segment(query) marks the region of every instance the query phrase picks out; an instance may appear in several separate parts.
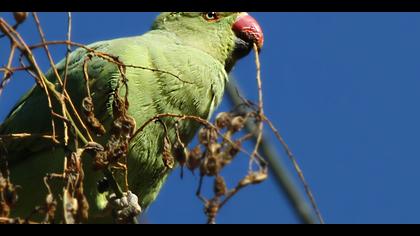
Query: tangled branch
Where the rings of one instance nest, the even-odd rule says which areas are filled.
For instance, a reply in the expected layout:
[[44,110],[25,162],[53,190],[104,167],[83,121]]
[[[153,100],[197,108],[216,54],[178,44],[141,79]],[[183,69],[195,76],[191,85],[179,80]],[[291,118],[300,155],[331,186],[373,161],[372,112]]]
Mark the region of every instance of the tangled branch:
[[[241,190],[247,186],[263,182],[268,176],[267,162],[259,152],[263,136],[264,124],[267,123],[288,153],[302,181],[321,222],[323,222],[313,196],[293,155],[273,124],[264,114],[261,68],[257,46],[254,45],[258,99],[257,107],[244,100],[245,112],[235,109],[231,111],[218,113],[213,123],[198,116],[182,114],[159,114],[149,119],[137,129],[135,119],[129,115],[128,87],[125,72],[128,67],[169,75],[184,83],[192,83],[171,72],[142,66],[125,64],[117,56],[95,50],[84,45],[71,41],[72,17],[70,13],[66,14],[68,21],[66,40],[48,41],[42,28],[40,20],[36,13],[32,13],[32,17],[36,24],[41,43],[29,46],[17,31],[18,26],[26,20],[27,14],[21,15],[15,14],[16,23],[12,26],[0,17],[0,29],[5,37],[10,40],[10,51],[6,66],[0,69],[3,75],[0,85],[0,95],[7,84],[17,72],[27,72],[33,77],[38,87],[42,89],[48,101],[48,106],[51,117],[51,134],[39,134],[21,133],[0,135],[0,149],[3,141],[11,139],[21,139],[34,137],[46,139],[66,150],[63,160],[63,169],[61,173],[46,174],[44,180],[48,193],[43,202],[33,210],[29,216],[15,219],[9,218],[17,199],[18,187],[10,182],[7,165],[7,151],[0,151],[0,223],[55,223],[57,207],[63,208],[63,223],[83,223],[89,218],[89,208],[83,184],[85,176],[81,159],[83,154],[87,152],[93,155],[93,168],[102,171],[109,182],[110,187],[119,198],[129,191],[127,158],[131,141],[140,134],[151,124],[158,122],[164,131],[162,160],[168,171],[178,165],[182,168],[181,179],[185,167],[193,173],[198,171],[200,176],[196,195],[203,203],[208,223],[216,223],[216,218],[221,209]],[[113,94],[113,121],[108,131],[95,114],[94,102],[90,89],[88,63],[94,56],[117,66],[121,77]],[[86,89],[81,113],[76,107],[67,89],[69,60],[72,47],[82,48],[89,52],[83,63],[83,77]],[[249,158],[249,168],[244,177],[232,185],[230,189],[222,173],[223,169],[234,161],[239,154]],[[182,121],[195,122],[201,127],[197,135],[198,144],[192,147],[182,141],[178,125]],[[33,51],[42,47],[58,84],[48,80],[38,64]],[[62,76],[58,71],[49,48],[54,45],[65,45],[66,49],[64,71]],[[203,178],[213,178],[213,194],[209,196],[202,196]],[[63,184],[60,207],[60,197],[53,194],[49,182],[58,178]],[[104,146],[97,143],[93,137],[107,134],[111,134]],[[252,151],[246,151],[245,144],[256,136]],[[115,178],[115,174],[122,174],[124,181],[122,188]],[[32,215],[44,215],[44,220],[40,222],[32,221]],[[173,120],[174,126],[168,127],[161,121],[165,118]],[[256,128],[250,131],[245,130],[246,122],[252,122]],[[175,141],[169,138],[170,131],[175,133]],[[62,123],[63,130],[58,130],[57,122]],[[124,88],[125,94],[120,96],[120,88]],[[19,65],[12,64],[19,58]]]

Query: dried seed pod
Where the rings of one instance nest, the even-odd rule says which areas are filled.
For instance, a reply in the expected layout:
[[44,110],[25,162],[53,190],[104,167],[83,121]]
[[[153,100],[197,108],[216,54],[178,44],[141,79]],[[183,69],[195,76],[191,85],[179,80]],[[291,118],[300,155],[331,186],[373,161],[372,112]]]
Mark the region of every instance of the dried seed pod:
[[13,15],[15,20],[17,24],[21,24],[22,23],[26,20],[28,13],[26,12],[13,12]]
[[217,130],[212,128],[213,129],[209,129],[209,131],[208,135],[209,141],[210,143],[214,143],[217,142],[218,135]]
[[254,184],[256,184],[260,183],[264,181],[268,178],[268,174],[267,171],[259,171],[261,172],[257,172],[254,176],[253,181]]
[[83,111],[86,117],[87,123],[88,125],[95,134],[100,135],[104,135],[106,132],[105,128],[95,116],[94,113],[94,107],[93,102],[91,97],[85,97],[82,101],[82,103]]
[[205,127],[204,127],[200,129],[198,133],[198,139],[200,143],[200,144],[207,145],[208,143],[209,137],[208,132],[209,134],[209,129]]
[[200,167],[200,176],[204,176],[208,175],[209,172],[208,171],[206,162],[201,162]]
[[267,179],[268,176],[267,171],[262,170],[264,171],[250,173],[249,175],[248,175],[239,182],[239,185],[242,187],[246,186],[250,184],[257,184],[262,182]]
[[218,175],[219,176],[216,176],[214,184],[214,192],[217,197],[220,197],[226,195],[227,191],[227,187],[224,178],[222,176]]
[[133,134],[135,130],[136,124],[135,119],[129,116],[124,116],[122,122],[121,126],[121,130],[123,137],[129,139]]
[[87,150],[100,151],[104,151],[104,147],[100,144],[95,142],[89,142],[85,145],[84,149]]
[[230,163],[233,159],[233,157],[228,154],[229,153],[223,152],[221,154],[220,152],[219,158],[221,166],[221,168],[222,168]]
[[122,126],[123,126],[121,118],[117,118],[119,119],[115,119],[112,124],[112,129],[111,131],[112,135],[119,137],[121,134]]
[[216,117],[216,123],[215,121],[216,126],[218,129],[222,129],[226,127],[230,126],[231,121],[232,117],[230,113],[224,112],[220,112]]
[[174,158],[172,154],[172,151],[171,144],[168,138],[166,136],[164,139],[163,150],[162,157],[164,165],[168,168],[171,169],[174,167]]
[[200,143],[200,144],[207,145],[211,143],[213,143],[217,141],[217,137],[218,135],[216,130],[211,128],[205,127],[204,127],[200,129],[198,135],[198,139]]
[[242,144],[239,140],[238,140],[233,143],[235,144],[230,145],[228,149],[228,154],[231,156],[229,157],[233,157],[237,155],[241,148]]
[[115,143],[115,144],[109,147],[112,147],[108,150],[107,155],[107,160],[111,163],[117,162],[117,161],[126,156],[128,148],[128,144],[125,142],[124,142]]
[[115,91],[115,93],[112,106],[113,110],[113,116],[116,117],[120,117],[124,115],[127,108],[125,103],[118,95],[118,91]]
[[243,129],[245,124],[246,119],[241,116],[237,116],[235,117],[231,120],[231,124],[230,129],[232,132],[237,132]]
[[107,156],[107,152],[103,151],[105,152],[97,152],[93,160],[92,166],[94,170],[101,170],[105,168],[109,165],[109,162]]
[[94,108],[92,99],[90,98],[92,97],[85,97],[82,101],[82,106],[84,110],[84,112],[89,113],[93,112]]
[[202,156],[203,154],[200,148],[200,146],[196,146],[195,148],[190,151],[187,160],[187,168],[192,171],[193,171],[199,167],[201,163]]
[[210,155],[214,156],[219,154],[221,151],[221,144],[217,143],[211,143],[210,145],[209,143],[208,150],[210,154]]
[[221,169],[221,165],[220,160],[215,156],[211,156],[213,157],[208,157],[204,162],[205,167],[206,171],[206,175],[210,176],[214,176],[218,174],[219,173]]
[[189,155],[189,151],[184,147],[178,144],[174,146],[174,156],[177,162],[182,166],[184,166],[187,162]]

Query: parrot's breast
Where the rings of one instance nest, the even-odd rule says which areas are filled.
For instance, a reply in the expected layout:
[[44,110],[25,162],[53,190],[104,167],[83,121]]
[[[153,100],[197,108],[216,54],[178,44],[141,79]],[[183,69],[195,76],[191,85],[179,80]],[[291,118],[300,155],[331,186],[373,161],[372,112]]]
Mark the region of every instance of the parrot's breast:
[[[130,108],[129,113],[136,121],[138,128],[148,121],[159,114],[172,114],[196,116],[205,119],[209,119],[221,100],[227,78],[227,74],[222,64],[208,54],[194,48],[170,41],[166,38],[160,38],[153,35],[146,36],[135,39],[139,40],[129,47],[125,47],[125,51],[119,53],[119,58],[126,64],[140,66],[147,69],[128,67],[126,73],[128,80]],[[190,120],[177,121],[173,118],[161,118],[165,126],[158,122],[151,123],[130,143],[129,164],[129,176],[130,188],[134,193],[138,193],[142,207],[146,207],[155,199],[167,176],[170,172],[162,161],[163,141],[167,135],[173,144],[176,140],[175,128],[180,135],[182,140],[187,145],[198,131],[199,125],[196,121]]]

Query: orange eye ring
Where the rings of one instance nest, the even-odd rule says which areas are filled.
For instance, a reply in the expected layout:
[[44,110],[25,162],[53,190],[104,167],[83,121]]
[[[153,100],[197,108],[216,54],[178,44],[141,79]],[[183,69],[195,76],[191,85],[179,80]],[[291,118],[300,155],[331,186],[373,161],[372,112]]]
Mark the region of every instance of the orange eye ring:
[[203,18],[207,21],[211,22],[215,21],[219,19],[219,16],[217,12],[206,12],[204,13],[203,14]]

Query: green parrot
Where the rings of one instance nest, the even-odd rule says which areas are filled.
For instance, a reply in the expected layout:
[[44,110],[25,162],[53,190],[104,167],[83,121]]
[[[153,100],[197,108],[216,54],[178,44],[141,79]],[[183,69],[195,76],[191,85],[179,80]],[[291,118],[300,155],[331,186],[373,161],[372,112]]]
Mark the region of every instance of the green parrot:
[[[249,54],[255,44],[261,49],[264,39],[261,28],[255,19],[245,12],[169,12],[159,14],[148,32],[140,36],[129,37],[97,42],[87,46],[95,51],[110,54],[126,65],[137,65],[126,69],[129,107],[128,114],[134,118],[137,128],[156,115],[167,113],[191,115],[209,119],[221,101],[229,73],[237,60]],[[22,217],[29,215],[34,207],[45,201],[47,190],[42,180],[46,173],[62,173],[65,153],[63,146],[54,144],[51,140],[39,138],[1,140],[9,164],[12,183],[21,186],[18,192],[20,198],[15,206],[13,215]],[[122,77],[118,66],[100,57],[92,56],[85,48],[79,48],[70,54],[69,58],[66,88],[79,112],[83,110],[83,101],[87,92],[84,70],[85,62],[89,80],[89,89],[92,97],[95,115],[104,126],[106,133],[99,137],[94,136],[95,142],[105,146],[110,136],[110,127],[114,118],[113,105],[113,93]],[[173,119],[164,118],[168,130],[162,129],[162,124],[154,121],[130,140],[127,158],[128,162],[128,180],[131,200],[137,201],[142,210],[146,209],[156,198],[169,173],[162,157],[164,148],[162,141],[168,134],[171,140],[175,139]],[[0,127],[0,134],[25,133],[46,134],[52,132],[50,112],[44,90],[38,86],[34,86],[15,106]],[[91,158],[84,158],[84,191],[89,203],[89,222],[111,222],[112,216],[104,213],[109,203],[111,191],[98,191],[98,183],[104,177],[102,171],[93,171]],[[183,143],[189,144],[200,126],[194,121],[184,120],[176,125]],[[47,79],[60,87],[53,71],[49,70],[46,74]],[[59,74],[63,78],[65,69],[65,59],[56,65]],[[62,136],[63,130],[60,120],[55,118],[57,132]]]

